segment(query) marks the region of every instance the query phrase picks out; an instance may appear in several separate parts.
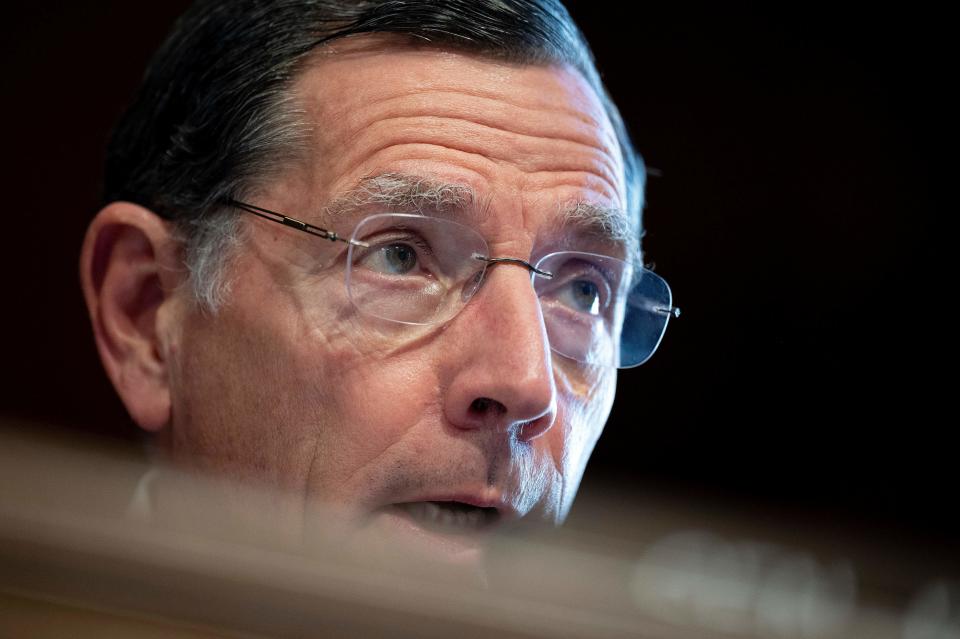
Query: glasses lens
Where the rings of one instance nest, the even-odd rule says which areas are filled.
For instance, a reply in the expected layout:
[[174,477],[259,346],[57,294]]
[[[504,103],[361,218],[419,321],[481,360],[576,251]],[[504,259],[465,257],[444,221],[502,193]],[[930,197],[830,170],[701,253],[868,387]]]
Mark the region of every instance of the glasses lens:
[[546,256],[537,264],[538,268],[552,274],[552,278],[536,277],[535,283],[552,349],[562,355],[586,364],[626,368],[641,365],[653,354],[665,331],[671,302],[670,289],[662,278],[645,269],[635,274],[630,264],[615,258],[582,252],[558,252]]
[[669,319],[673,313],[672,300],[672,293],[666,281],[648,269],[643,269],[639,274],[626,299],[622,333],[620,341],[620,369],[638,366],[646,362],[655,352],[665,333]]
[[430,324],[447,320],[455,315],[470,296],[465,290],[481,279],[486,262],[470,258],[474,255],[486,255],[488,250],[484,238],[468,227],[445,219],[406,214],[382,214],[368,217],[357,226],[352,239],[370,245],[362,247],[351,244],[348,254],[347,289],[353,304],[362,312],[383,319],[411,324]]
[[[407,214],[381,214],[368,217],[357,226],[352,239],[368,246],[349,245],[346,289],[353,304],[365,314],[387,320],[414,325],[428,325],[450,320],[471,298],[484,277],[487,261],[476,257],[490,255],[484,239],[471,228],[446,219]],[[664,280],[646,268],[635,272],[630,263],[614,258],[585,252],[565,251],[549,254],[539,261],[536,267],[553,275],[549,277],[534,276],[534,287],[539,298],[551,348],[559,354],[589,365],[626,368],[640,365],[652,356],[664,335],[672,307],[671,291]]]

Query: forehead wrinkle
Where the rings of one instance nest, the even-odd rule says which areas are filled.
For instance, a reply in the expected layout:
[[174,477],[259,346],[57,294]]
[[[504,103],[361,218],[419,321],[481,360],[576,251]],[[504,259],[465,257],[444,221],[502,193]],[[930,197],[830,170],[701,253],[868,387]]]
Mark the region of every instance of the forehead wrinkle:
[[[470,100],[498,102],[510,108],[538,111],[545,108],[557,113],[561,113],[593,127],[606,128],[615,141],[615,136],[604,123],[609,123],[609,118],[595,90],[579,70],[565,63],[524,63],[490,59],[482,55],[452,51],[444,47],[430,48],[426,62],[416,55],[425,53],[408,47],[372,47],[359,58],[386,55],[408,57],[415,53],[413,64],[404,65],[405,60],[399,59],[395,67],[399,73],[405,71],[411,86],[404,90],[391,90],[385,93],[380,85],[369,85],[363,93],[353,92],[347,95],[365,105],[382,101],[385,94],[391,100],[400,100],[411,97],[426,96],[460,95]],[[551,92],[522,97],[511,89],[518,73],[535,72],[541,75],[550,75]],[[346,53],[336,52],[331,49],[319,59],[327,63],[349,62],[357,56]],[[421,70],[431,65],[439,65],[441,72],[457,66],[457,73],[449,77]],[[348,115],[353,109],[341,101],[327,106]],[[463,74],[460,65],[469,65],[471,73]],[[410,68],[417,69],[417,73],[410,72]]]
[[[358,134],[377,121],[393,119],[428,117],[462,121],[531,137],[561,137],[612,155],[619,149],[615,135],[605,120],[600,120],[584,110],[557,101],[529,104],[518,102],[514,96],[477,93],[431,88],[415,88],[378,100],[375,104],[363,103],[365,119],[357,119],[353,125]],[[333,116],[351,116],[357,113],[355,105],[337,104],[330,107],[335,109]],[[564,124],[549,124],[543,116],[545,112],[565,118]],[[521,115],[530,115],[528,120]]]
[[[362,90],[344,91],[343,99],[328,100],[329,91],[311,91],[309,83],[302,80],[297,88],[300,98],[308,104],[317,121],[336,121],[344,124],[336,137],[327,139],[330,149],[354,149],[370,142],[371,135],[377,142],[363,154],[368,156],[390,146],[373,127],[409,119],[409,124],[400,126],[398,143],[414,143],[414,137],[426,131],[416,118],[428,117],[433,121],[427,129],[432,131],[446,122],[457,121],[473,126],[485,140],[497,132],[508,132],[514,135],[514,143],[525,147],[550,138],[565,139],[571,146],[549,150],[547,156],[554,160],[570,156],[570,152],[587,154],[597,172],[617,191],[623,179],[619,142],[596,95],[576,70],[563,65],[529,66],[525,65],[483,73],[483,77],[494,81],[486,83],[465,79],[462,71],[452,79],[418,72],[403,74],[404,64],[396,63],[397,75],[409,81],[397,87],[380,83],[364,84]],[[529,95],[512,90],[509,80],[519,71],[555,73],[546,90]],[[436,140],[441,147],[459,148],[470,136],[458,135],[452,140]],[[556,124],[549,118],[540,117],[545,112],[564,118],[567,124]],[[345,172],[351,172],[363,161],[347,163]],[[492,66],[489,61],[466,60],[484,67]],[[564,165],[566,169],[575,170],[582,168]],[[363,76],[364,68],[353,70]],[[356,73],[351,76],[351,83],[357,80]]]
[[[368,157],[395,147],[414,145],[424,145],[480,156],[491,161],[516,164],[528,172],[554,172],[559,171],[591,173],[604,181],[613,192],[621,192],[618,185],[622,178],[622,168],[616,156],[601,144],[563,137],[533,135],[506,128],[491,126],[481,121],[463,117],[449,118],[432,114],[419,116],[402,116],[375,118],[360,128],[349,138],[347,147],[361,148],[365,151],[356,164],[364,162]],[[470,127],[466,130],[447,126],[448,121]]]

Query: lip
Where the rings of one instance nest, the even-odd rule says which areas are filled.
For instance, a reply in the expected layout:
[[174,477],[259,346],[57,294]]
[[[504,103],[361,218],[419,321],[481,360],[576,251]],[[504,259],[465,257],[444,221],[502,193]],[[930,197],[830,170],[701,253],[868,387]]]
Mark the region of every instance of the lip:
[[[516,509],[502,498],[498,492],[490,490],[448,493],[430,493],[407,496],[383,505],[371,513],[370,523],[381,539],[396,542],[420,556],[439,559],[456,564],[475,563],[479,560],[492,535],[520,517]],[[486,514],[487,520],[480,525],[462,527],[452,526],[448,528],[417,516],[418,508],[429,502],[436,504],[452,502],[495,511]]]
[[424,502],[455,502],[479,508],[496,510],[497,515],[496,520],[490,528],[500,528],[507,524],[512,523],[520,519],[520,514],[498,491],[490,490],[491,491],[430,494],[421,495],[391,503],[387,507],[391,507]]

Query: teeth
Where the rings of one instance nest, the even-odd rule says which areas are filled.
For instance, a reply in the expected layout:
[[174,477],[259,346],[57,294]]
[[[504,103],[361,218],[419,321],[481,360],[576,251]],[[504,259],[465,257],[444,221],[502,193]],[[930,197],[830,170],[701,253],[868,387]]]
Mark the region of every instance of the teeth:
[[488,516],[483,508],[471,507],[461,504],[440,505],[434,502],[417,502],[398,505],[414,519],[419,522],[435,525],[436,527],[453,530],[476,529],[485,524]]

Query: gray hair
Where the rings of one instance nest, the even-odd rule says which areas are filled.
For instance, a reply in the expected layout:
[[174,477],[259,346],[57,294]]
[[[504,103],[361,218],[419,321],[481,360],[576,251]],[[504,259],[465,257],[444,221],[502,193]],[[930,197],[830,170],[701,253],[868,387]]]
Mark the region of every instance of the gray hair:
[[201,308],[214,313],[230,290],[225,269],[243,238],[239,214],[222,204],[232,199],[241,200],[305,151],[310,131],[292,103],[291,86],[312,50],[335,39],[362,33],[388,33],[514,63],[568,65],[578,70],[600,97],[619,141],[625,171],[627,208],[634,223],[631,230],[639,243],[645,172],[641,157],[635,152],[621,117],[599,78],[588,44],[559,0],[240,0],[200,0],[180,18],[152,60],[136,98],[114,131],[107,153],[104,201],[133,200],[173,222],[183,246],[188,285]]

